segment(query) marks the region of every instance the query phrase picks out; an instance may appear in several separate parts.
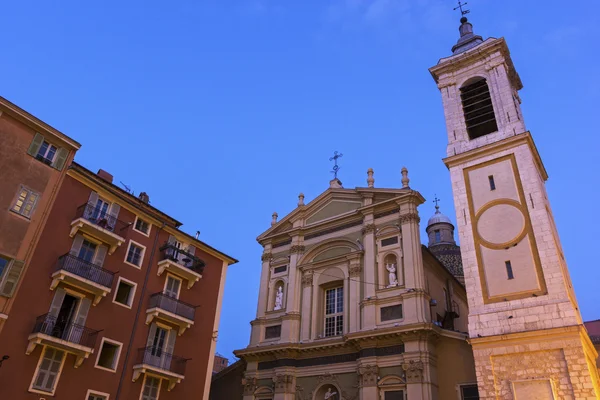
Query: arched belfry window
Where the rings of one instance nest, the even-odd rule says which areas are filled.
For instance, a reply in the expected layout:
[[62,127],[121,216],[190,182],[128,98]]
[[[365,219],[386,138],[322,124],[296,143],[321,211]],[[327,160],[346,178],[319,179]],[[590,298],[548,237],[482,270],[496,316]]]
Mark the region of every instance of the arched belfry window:
[[488,84],[485,78],[479,78],[461,87],[461,97],[463,109],[468,135],[471,140],[497,131],[498,130]]

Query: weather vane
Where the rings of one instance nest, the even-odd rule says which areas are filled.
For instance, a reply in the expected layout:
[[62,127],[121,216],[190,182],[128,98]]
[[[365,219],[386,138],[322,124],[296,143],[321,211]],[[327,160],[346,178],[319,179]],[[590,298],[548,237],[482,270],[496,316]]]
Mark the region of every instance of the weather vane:
[[467,2],[463,3],[459,0],[458,3],[458,7],[455,7],[454,10],[460,9],[462,17],[463,16],[467,14],[470,13],[470,10],[463,10],[463,6],[466,6],[467,4]]
[[339,153],[337,152],[339,151],[334,151],[334,156],[329,159],[330,161],[334,161],[335,165],[334,163],[333,170],[331,171],[334,175],[334,179],[337,179],[337,174],[340,168],[337,164],[338,157],[339,158],[343,156],[343,154]]

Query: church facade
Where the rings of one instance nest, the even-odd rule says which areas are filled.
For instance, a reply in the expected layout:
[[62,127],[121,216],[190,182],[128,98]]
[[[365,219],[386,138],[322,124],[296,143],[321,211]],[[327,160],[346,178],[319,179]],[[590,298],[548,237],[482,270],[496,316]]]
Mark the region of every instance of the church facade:
[[[407,169],[403,169],[402,188],[375,188],[372,169],[368,171],[367,187],[347,189],[335,178],[328,189],[307,205],[302,194],[296,209],[279,221],[274,218],[271,228],[257,238],[263,247],[261,283],[256,319],[252,321],[251,345],[235,353],[247,363],[244,379],[244,400],[264,399],[285,400],[341,399],[354,400],[454,399],[477,389],[472,351],[467,342],[467,296],[459,277],[454,275],[421,242],[417,207],[425,201],[418,192],[410,188]],[[430,219],[434,232],[431,238],[434,243],[453,243],[453,225],[439,211]],[[458,359],[462,367],[454,368]]]

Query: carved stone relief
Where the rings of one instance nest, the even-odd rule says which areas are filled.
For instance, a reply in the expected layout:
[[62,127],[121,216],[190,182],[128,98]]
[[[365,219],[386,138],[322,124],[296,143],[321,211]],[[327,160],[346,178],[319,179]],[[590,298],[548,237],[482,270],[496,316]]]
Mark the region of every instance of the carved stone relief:
[[373,386],[377,386],[378,368],[376,365],[366,365],[358,367],[359,383],[361,387]]
[[402,364],[402,367],[405,372],[406,376],[406,383],[421,383],[423,379],[423,375],[424,365],[422,361],[411,360],[407,363]]

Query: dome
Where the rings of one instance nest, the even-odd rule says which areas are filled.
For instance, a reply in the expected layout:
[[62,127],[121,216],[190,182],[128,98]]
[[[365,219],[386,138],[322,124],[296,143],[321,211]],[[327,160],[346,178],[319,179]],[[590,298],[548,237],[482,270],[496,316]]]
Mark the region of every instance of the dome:
[[435,213],[428,221],[428,226],[439,223],[447,223],[452,225],[452,224],[451,220],[447,216],[443,214],[437,209]]

